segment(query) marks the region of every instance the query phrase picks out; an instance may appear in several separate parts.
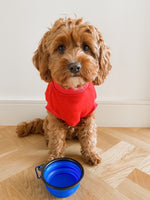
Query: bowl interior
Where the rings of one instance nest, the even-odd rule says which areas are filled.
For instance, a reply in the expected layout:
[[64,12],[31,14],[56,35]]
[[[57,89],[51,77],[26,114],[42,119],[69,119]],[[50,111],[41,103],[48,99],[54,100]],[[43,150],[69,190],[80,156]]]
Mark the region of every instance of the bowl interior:
[[53,162],[46,166],[45,170],[44,171],[43,176],[46,182],[51,185],[55,187],[59,187],[60,188],[73,186],[75,184],[81,179],[82,175],[82,170],[80,166],[79,167],[77,163],[67,160],[60,160]]

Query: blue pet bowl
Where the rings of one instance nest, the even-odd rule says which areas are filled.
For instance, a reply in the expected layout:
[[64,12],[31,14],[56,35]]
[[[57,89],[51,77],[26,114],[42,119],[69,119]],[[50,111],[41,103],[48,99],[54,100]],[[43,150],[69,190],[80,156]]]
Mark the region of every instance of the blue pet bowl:
[[[84,170],[81,164],[75,160],[68,158],[57,158],[59,159],[55,159],[45,165],[36,166],[35,169],[36,174],[38,179],[40,179],[41,178],[45,184],[48,191],[53,195],[60,198],[64,198],[69,196],[73,194],[78,188],[80,184],[80,182],[84,175]],[[41,173],[41,175],[39,177],[38,171],[42,172]]]

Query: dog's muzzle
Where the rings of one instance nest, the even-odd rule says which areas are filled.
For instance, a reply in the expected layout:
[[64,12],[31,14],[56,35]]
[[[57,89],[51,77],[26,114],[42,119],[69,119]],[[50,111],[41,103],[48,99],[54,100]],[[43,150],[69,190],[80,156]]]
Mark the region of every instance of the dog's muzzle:
[[80,63],[78,62],[73,62],[68,65],[68,69],[69,69],[71,73],[76,74],[79,72],[80,72],[81,67],[82,67]]

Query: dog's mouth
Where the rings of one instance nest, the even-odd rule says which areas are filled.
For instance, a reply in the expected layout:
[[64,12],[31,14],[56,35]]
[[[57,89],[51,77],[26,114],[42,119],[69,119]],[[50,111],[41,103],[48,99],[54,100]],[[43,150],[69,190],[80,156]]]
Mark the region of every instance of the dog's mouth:
[[87,82],[83,80],[83,78],[79,75],[74,75],[64,81],[61,85],[66,89],[71,88],[75,89],[80,88],[82,88]]
[[81,77],[81,74],[72,74],[71,77]]

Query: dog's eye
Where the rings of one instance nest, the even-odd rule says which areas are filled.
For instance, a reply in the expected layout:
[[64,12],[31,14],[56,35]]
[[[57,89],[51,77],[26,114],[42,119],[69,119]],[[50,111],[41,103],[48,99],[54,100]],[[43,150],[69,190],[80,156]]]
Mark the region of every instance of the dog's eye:
[[84,52],[89,52],[90,48],[88,45],[84,44],[83,43],[83,48]]
[[57,49],[59,53],[64,53],[65,49],[65,46],[64,45],[60,45],[60,47],[59,45]]

